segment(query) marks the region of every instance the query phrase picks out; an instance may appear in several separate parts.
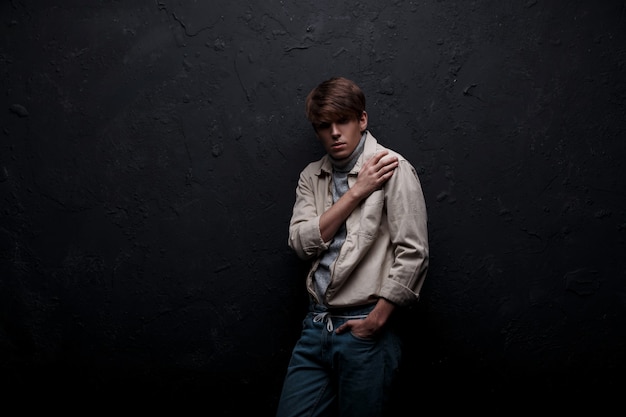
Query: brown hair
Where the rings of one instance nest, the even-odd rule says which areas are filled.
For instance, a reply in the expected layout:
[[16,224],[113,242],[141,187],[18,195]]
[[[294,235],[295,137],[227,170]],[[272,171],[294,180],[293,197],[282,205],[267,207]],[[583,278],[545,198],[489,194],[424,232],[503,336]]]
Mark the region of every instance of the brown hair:
[[322,123],[332,123],[344,118],[350,119],[354,118],[359,119],[365,110],[366,99],[364,94],[360,87],[351,80],[341,77],[333,77],[321,83],[310,92],[307,97],[305,103],[305,110],[307,119],[312,123],[314,127]]

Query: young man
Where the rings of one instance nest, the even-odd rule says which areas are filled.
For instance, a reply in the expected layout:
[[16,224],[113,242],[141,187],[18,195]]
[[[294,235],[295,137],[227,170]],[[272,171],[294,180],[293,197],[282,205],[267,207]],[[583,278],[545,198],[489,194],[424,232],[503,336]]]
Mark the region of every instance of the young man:
[[367,129],[368,123],[364,92],[353,82],[339,76],[321,83],[308,94],[305,105],[307,117],[326,152],[320,160],[311,163],[300,173],[289,231],[289,245],[301,259],[312,261],[306,282],[311,307],[303,322],[302,332],[293,350],[278,406],[277,417],[314,416],[368,417],[383,416],[389,407],[390,392],[401,360],[401,343],[391,319],[417,301],[428,267],[427,213],[420,182],[413,166],[399,154],[380,145]]

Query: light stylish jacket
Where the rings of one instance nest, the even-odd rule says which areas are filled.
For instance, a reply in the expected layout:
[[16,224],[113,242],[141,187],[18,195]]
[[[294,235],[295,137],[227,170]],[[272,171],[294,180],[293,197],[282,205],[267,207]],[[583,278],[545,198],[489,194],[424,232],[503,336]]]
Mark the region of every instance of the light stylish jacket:
[[[331,281],[326,293],[326,304],[330,307],[351,307],[374,303],[380,296],[399,306],[408,306],[417,300],[427,272],[429,257],[426,206],[419,178],[413,166],[404,158],[396,152],[388,150],[399,158],[399,164],[391,178],[379,189],[366,198],[346,219],[346,239],[335,262],[330,265]],[[320,304],[324,304],[323,300],[317,300],[313,284],[313,275],[320,261],[322,253],[328,249],[330,243],[322,240],[319,226],[320,216],[333,204],[332,193],[332,165],[327,154],[319,160],[311,163],[301,172],[296,190],[296,198],[290,222],[288,243],[301,259],[311,260],[312,264],[306,279],[308,293]],[[363,152],[348,176],[349,187],[356,183],[357,174],[366,160],[384,149],[368,131]]]

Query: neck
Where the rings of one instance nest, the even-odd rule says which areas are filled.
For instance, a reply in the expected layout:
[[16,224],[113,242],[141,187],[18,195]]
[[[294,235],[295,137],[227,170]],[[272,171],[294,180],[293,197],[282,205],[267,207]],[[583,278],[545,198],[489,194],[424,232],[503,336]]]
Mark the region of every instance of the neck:
[[361,154],[363,150],[365,141],[366,134],[364,132],[359,143],[353,151],[349,156],[343,159],[338,160],[333,158],[330,155],[329,158],[335,170],[344,171],[350,171],[354,166],[358,158]]

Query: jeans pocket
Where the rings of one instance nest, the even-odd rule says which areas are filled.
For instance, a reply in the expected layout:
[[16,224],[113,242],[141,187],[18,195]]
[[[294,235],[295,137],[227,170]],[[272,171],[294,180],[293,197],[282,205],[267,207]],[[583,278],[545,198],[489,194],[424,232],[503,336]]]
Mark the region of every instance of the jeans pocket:
[[371,343],[375,343],[377,340],[378,339],[374,337],[370,337],[366,338],[355,335],[351,330],[349,333],[352,338],[360,342]]

